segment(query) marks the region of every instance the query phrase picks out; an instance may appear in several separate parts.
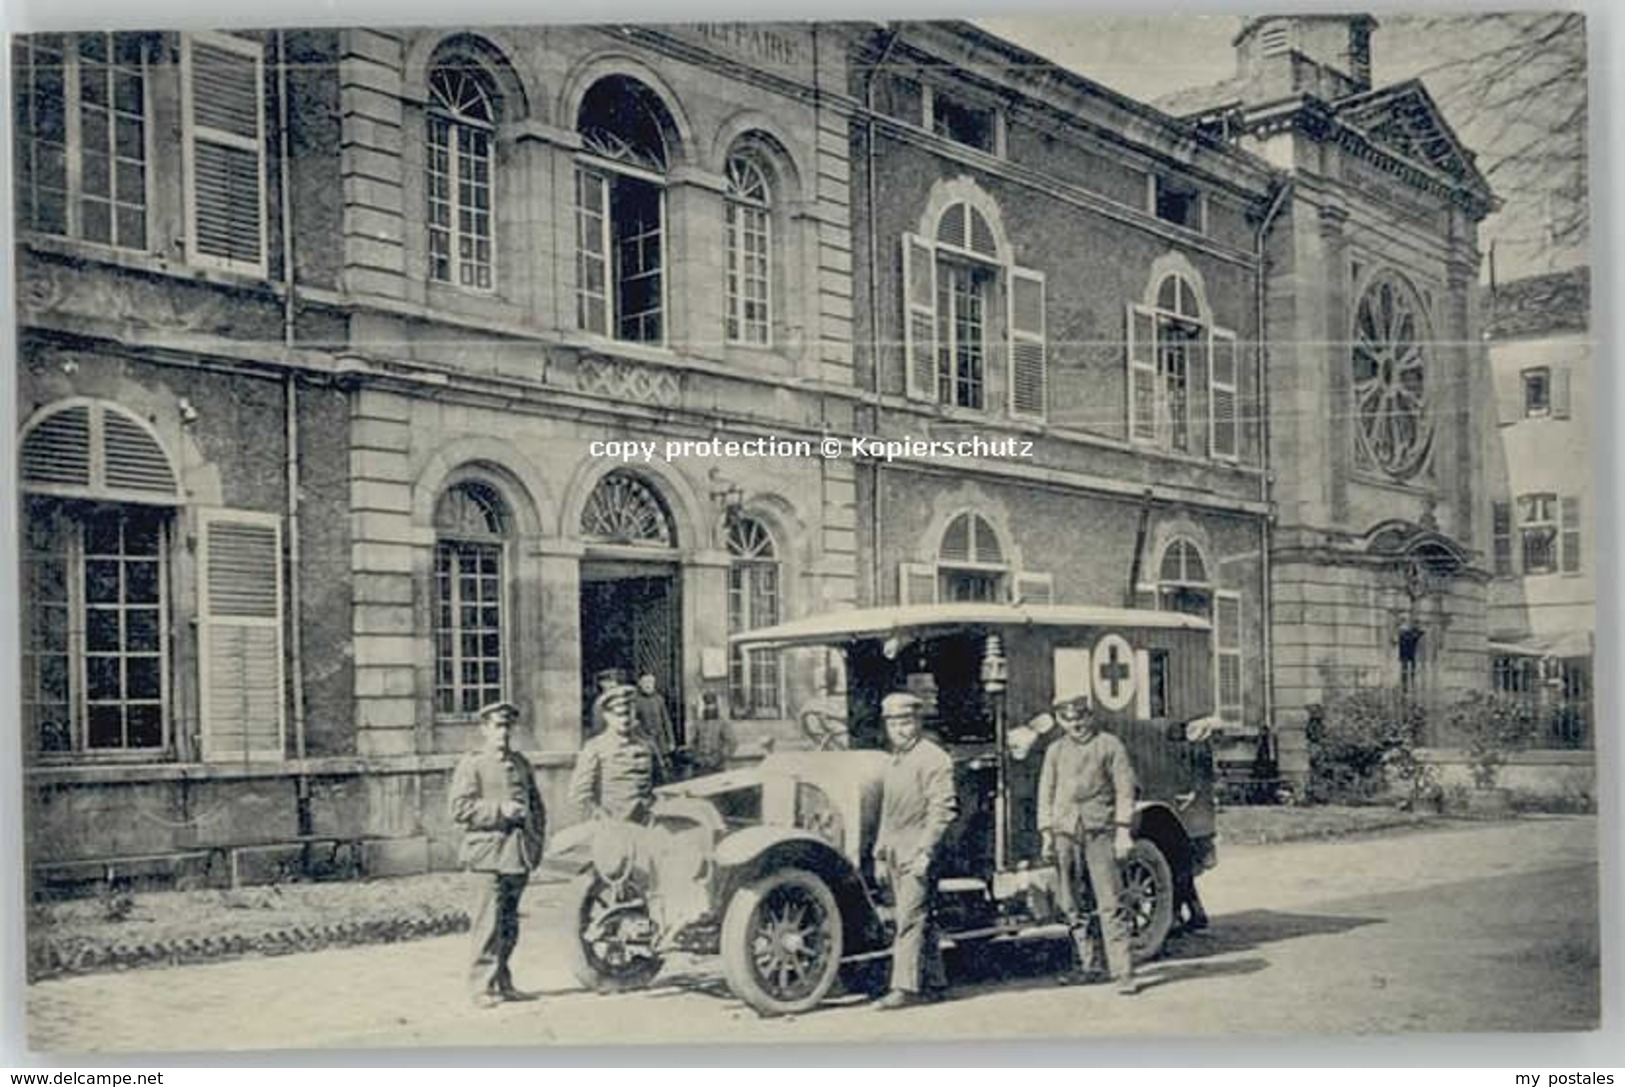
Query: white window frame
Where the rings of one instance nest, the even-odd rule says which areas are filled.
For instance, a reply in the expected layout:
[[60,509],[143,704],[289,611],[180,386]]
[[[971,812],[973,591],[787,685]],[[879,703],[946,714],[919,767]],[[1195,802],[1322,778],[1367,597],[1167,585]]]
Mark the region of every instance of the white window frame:
[[[432,136],[434,119],[443,120],[447,136],[447,166],[449,222],[446,228],[449,248],[449,278],[435,277],[431,263],[429,274],[430,282],[473,294],[492,295],[498,290],[498,250],[497,207],[499,197],[497,167],[497,102],[494,88],[486,86],[484,90],[490,102],[492,121],[485,122],[438,105],[431,87],[425,113],[425,213],[430,199],[427,177],[432,171],[431,165],[434,148]],[[460,168],[462,157],[457,138],[460,127],[485,133],[487,140],[487,160],[489,203],[486,212],[490,230],[482,240],[477,233],[465,235],[476,243],[483,240],[488,248],[487,271],[490,285],[465,284],[460,281],[460,242],[465,236],[460,226],[461,214]],[[436,228],[425,219],[426,242],[431,238]],[[432,241],[426,253],[432,261]]]
[[[154,229],[154,169],[155,149],[151,46],[142,42],[142,166],[143,174],[142,207],[144,230],[140,244],[124,244],[118,240],[102,241],[83,237],[83,163],[82,112],[79,38],[93,34],[106,38],[110,49],[116,48],[115,39],[128,31],[56,32],[63,44],[62,103],[64,118],[64,231],[59,234],[19,221],[19,229],[47,237],[59,237],[110,251],[151,252]],[[32,67],[35,46],[31,35],[16,37],[14,45],[28,51],[30,69],[13,68],[13,96],[18,102],[33,89],[24,83]],[[117,164],[110,163],[108,195],[111,233],[117,238]],[[116,107],[111,97],[107,104],[110,132],[116,148]],[[30,146],[34,141],[31,124],[23,142]],[[14,194],[14,203],[21,205],[21,192]],[[109,57],[108,68],[120,67]]]
[[[1554,492],[1532,492],[1518,496],[1516,529],[1522,555],[1519,571],[1525,577],[1544,576],[1559,573],[1562,567],[1561,558],[1562,529],[1561,518],[1561,498]],[[1551,561],[1548,565],[1538,568],[1530,568],[1529,535],[1533,532],[1549,533],[1550,539],[1548,546]]]
[[[751,154],[737,153],[730,157],[729,189],[724,195],[724,219],[725,251],[724,255],[725,337],[728,343],[751,347],[771,348],[774,341],[774,273],[775,259],[773,219],[773,177]],[[749,250],[742,242],[752,234],[751,219],[759,217],[765,267],[761,277],[763,316],[760,322],[752,322],[744,314],[748,296],[744,286],[759,279],[747,273]],[[731,166],[737,158],[760,176],[764,198],[754,199],[735,191]],[[751,335],[750,330],[756,323],[761,327],[760,339]],[[728,262],[733,264],[734,271],[730,274]]]
[[[186,258],[188,263],[200,267],[248,274],[264,278],[268,273],[268,211],[267,206],[264,48],[263,43],[216,31],[194,31],[181,34],[181,73],[183,178]],[[257,163],[258,198],[256,203],[259,259],[251,263],[201,252],[197,245],[196,141],[200,140],[218,145],[253,152]],[[254,65],[256,107],[256,139],[197,123],[195,116],[193,65],[194,44],[203,44],[248,58]]]
[[[605,328],[600,331],[586,326],[580,300],[586,293],[579,274],[581,207],[578,188],[575,193],[576,249],[578,255],[577,272],[578,326],[583,331],[615,342],[644,344],[655,347],[667,347],[671,332],[671,226],[668,213],[668,181],[664,175],[584,153],[576,159],[577,183],[594,182],[599,185],[603,211],[600,226],[600,249],[605,265],[605,291],[603,297]],[[614,180],[619,176],[649,183],[657,189],[660,236],[660,338],[656,340],[632,340],[619,337],[620,314],[619,307],[620,270],[617,264],[614,204]]]
[[[730,666],[728,689],[730,715],[737,719],[774,720],[785,715],[785,681],[784,670],[773,649],[735,647]],[[731,533],[727,542],[729,558],[728,568],[727,623],[730,633],[739,633],[756,627],[751,618],[756,597],[754,570],[772,569],[774,618],[767,625],[783,620],[786,581],[777,538],[765,523],[756,518],[746,518],[760,529],[768,544],[766,556],[742,554],[734,545],[735,541]],[[763,660],[771,662],[774,705],[767,707],[759,706],[756,700],[757,671]],[[735,577],[742,578],[739,594],[742,607],[739,622],[735,623]],[[740,680],[736,688],[734,672],[737,664]]]
[[[1238,591],[1217,589],[1212,592],[1213,607],[1212,622],[1214,645],[1214,705],[1219,718],[1241,724],[1245,718],[1245,674],[1244,631],[1242,596]],[[1226,661],[1232,661],[1235,674],[1235,700],[1232,704],[1223,701],[1223,675]],[[1227,632],[1233,636],[1233,644],[1225,645],[1227,629],[1220,612],[1227,604],[1234,607],[1234,629]]]

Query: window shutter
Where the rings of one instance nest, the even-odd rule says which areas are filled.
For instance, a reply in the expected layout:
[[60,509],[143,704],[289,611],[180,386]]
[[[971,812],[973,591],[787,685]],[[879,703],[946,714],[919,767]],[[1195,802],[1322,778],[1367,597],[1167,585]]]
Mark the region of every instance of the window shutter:
[[1554,365],[1550,371],[1551,387],[1549,393],[1552,417],[1565,419],[1571,417],[1571,373],[1569,367],[1562,365]]
[[187,256],[190,263],[265,276],[267,271],[265,205],[263,45],[224,33],[198,32],[182,35],[182,119],[184,136]]
[[279,760],[284,757],[283,604],[281,520],[276,515],[232,510],[200,510],[199,647],[203,758],[207,760]]
[[1580,505],[1578,497],[1564,497],[1561,501],[1561,569],[1563,573],[1578,573],[1581,567]]
[[1241,600],[1238,592],[1220,590],[1215,593],[1214,631],[1216,663],[1216,699],[1219,716],[1225,720],[1240,721],[1243,715],[1241,633]]
[[899,604],[910,604],[933,603],[937,602],[938,577],[935,565],[903,563],[899,565]]
[[1493,567],[1495,576],[1510,576],[1513,572],[1513,556],[1512,515],[1510,502],[1501,501],[1492,503],[1492,538]]
[[1016,571],[1012,580],[1014,591],[1014,602],[1023,604],[1050,605],[1054,603],[1053,574],[1046,572]]
[[576,172],[577,276],[578,327],[584,331],[605,335],[609,334],[610,263],[608,254],[609,206],[608,179],[601,174],[579,167]]
[[92,486],[91,444],[90,437],[90,409],[88,405],[79,405],[57,411],[40,421],[27,435],[23,442],[21,453],[21,479],[24,484],[51,484],[81,487]]
[[1129,305],[1126,311],[1127,339],[1127,381],[1128,431],[1131,441],[1155,442],[1157,437],[1155,338],[1155,312],[1143,306]]
[[936,268],[934,247],[927,241],[910,233],[902,238],[902,277],[904,300],[904,323],[907,376],[907,398],[934,402],[937,398],[936,383]]
[[1014,417],[1042,420],[1045,416],[1047,403],[1047,355],[1045,313],[1045,279],[1042,272],[1011,267],[1009,298],[1010,413]]
[[1213,458],[1234,461],[1239,458],[1238,374],[1237,340],[1234,332],[1214,327],[1210,332],[1209,347],[1209,377],[1210,451]]

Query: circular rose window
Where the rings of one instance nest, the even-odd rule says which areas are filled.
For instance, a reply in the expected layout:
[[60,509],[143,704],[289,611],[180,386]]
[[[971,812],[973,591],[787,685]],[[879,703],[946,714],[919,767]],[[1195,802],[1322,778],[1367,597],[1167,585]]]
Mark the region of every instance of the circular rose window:
[[1378,278],[1363,294],[1356,312],[1353,366],[1356,453],[1361,467],[1377,469],[1396,479],[1409,479],[1424,468],[1430,449],[1432,430],[1426,402],[1426,361],[1422,338],[1424,323],[1421,308],[1413,292],[1397,278],[1386,276]]

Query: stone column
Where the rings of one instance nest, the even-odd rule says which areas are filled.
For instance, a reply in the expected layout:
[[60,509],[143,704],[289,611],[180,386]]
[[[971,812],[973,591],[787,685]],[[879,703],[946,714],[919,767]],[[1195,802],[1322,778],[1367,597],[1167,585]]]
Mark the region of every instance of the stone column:
[[1324,451],[1329,522],[1345,529],[1349,514],[1348,475],[1354,464],[1352,456],[1353,427],[1359,425],[1352,415],[1351,305],[1357,304],[1350,294],[1359,287],[1351,281],[1351,270],[1347,261],[1345,228],[1350,214],[1341,205],[1327,204],[1319,208],[1320,269],[1324,278],[1325,400],[1326,417],[1330,422],[1327,447]]

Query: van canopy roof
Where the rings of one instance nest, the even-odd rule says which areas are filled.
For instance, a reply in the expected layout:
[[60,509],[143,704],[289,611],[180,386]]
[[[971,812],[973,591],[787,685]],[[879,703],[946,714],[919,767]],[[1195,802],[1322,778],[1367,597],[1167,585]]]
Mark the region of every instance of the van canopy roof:
[[832,644],[930,629],[947,630],[955,628],[1029,626],[1146,628],[1210,630],[1209,621],[1183,613],[1104,607],[970,602],[914,605],[836,611],[734,634],[729,640],[736,646],[782,646]]

